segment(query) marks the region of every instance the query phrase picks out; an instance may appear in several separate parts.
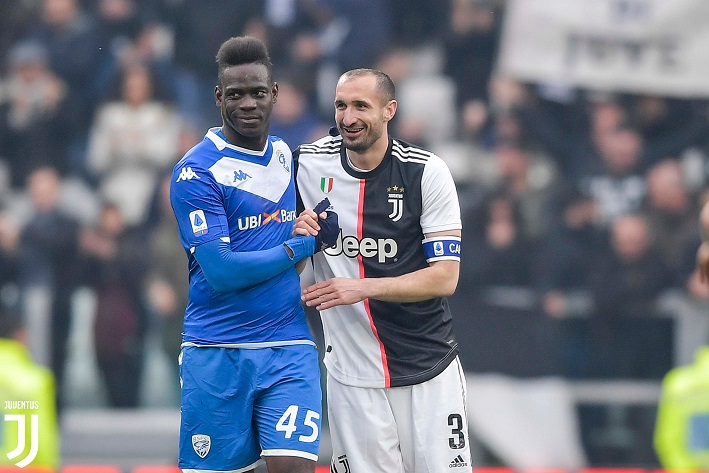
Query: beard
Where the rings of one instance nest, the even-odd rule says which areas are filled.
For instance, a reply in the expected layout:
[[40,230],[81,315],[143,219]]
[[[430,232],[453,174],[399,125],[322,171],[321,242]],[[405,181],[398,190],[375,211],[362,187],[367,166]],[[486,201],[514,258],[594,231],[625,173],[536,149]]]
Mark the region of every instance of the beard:
[[346,136],[341,125],[339,128],[340,133],[343,138],[343,143],[346,149],[354,152],[361,153],[367,151],[382,135],[382,129],[374,130],[370,128],[365,129],[369,132],[355,139],[351,139]]

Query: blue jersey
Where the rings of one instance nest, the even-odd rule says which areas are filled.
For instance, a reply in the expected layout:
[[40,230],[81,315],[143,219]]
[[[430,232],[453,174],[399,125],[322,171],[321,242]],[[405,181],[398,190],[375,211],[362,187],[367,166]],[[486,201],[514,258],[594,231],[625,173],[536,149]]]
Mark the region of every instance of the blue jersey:
[[270,136],[263,151],[254,151],[230,145],[218,127],[209,130],[204,139],[187,153],[174,167],[170,192],[171,203],[178,223],[181,241],[188,257],[190,288],[184,323],[183,343],[201,345],[272,346],[312,340],[300,300],[300,286],[298,274],[293,267],[263,282],[239,291],[218,293],[210,286],[192,252],[197,246],[218,239],[230,242],[231,251],[244,252],[274,248],[290,238],[296,214],[296,203],[291,150],[279,137]]

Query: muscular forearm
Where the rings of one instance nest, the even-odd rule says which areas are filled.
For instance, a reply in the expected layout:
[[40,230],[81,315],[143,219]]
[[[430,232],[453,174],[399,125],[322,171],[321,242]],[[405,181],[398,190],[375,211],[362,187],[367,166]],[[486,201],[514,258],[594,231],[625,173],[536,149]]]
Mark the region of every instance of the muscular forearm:
[[437,297],[443,297],[452,295],[456,289],[459,273],[459,263],[451,261],[440,261],[428,267],[411,273],[396,277],[368,278],[361,280],[365,297],[378,300],[394,302],[416,302],[431,299]]
[[394,277],[354,279],[348,278],[334,278],[314,284],[303,290],[302,298],[308,306],[314,306],[319,310],[323,310],[340,305],[353,304],[369,298],[379,300],[393,302],[415,302],[450,295],[454,292],[457,285],[459,270],[459,261],[439,261],[426,268],[400,276]]

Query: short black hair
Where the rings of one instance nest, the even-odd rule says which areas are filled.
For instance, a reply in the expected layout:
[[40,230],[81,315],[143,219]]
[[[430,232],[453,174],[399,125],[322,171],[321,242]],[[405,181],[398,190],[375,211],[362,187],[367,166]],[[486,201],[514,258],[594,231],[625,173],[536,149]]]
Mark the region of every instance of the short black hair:
[[272,80],[272,73],[273,65],[270,58],[266,44],[258,38],[247,36],[241,36],[231,38],[222,43],[216,55],[216,60],[218,67],[218,73],[220,78],[222,73],[226,68],[239,65],[253,63],[262,64],[267,67],[269,81]]
[[360,68],[356,69],[350,70],[342,74],[340,78],[341,81],[347,81],[354,78],[367,75],[371,75],[375,77],[377,89],[385,103],[396,99],[396,88],[391,78],[385,73],[376,69]]

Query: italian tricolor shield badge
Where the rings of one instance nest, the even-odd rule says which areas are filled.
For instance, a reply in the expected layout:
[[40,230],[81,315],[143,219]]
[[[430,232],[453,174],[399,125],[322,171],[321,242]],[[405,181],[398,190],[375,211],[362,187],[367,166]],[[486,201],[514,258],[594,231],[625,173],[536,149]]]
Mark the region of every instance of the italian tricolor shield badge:
[[321,190],[325,193],[329,193],[332,190],[333,186],[334,179],[331,177],[321,177],[320,186]]

